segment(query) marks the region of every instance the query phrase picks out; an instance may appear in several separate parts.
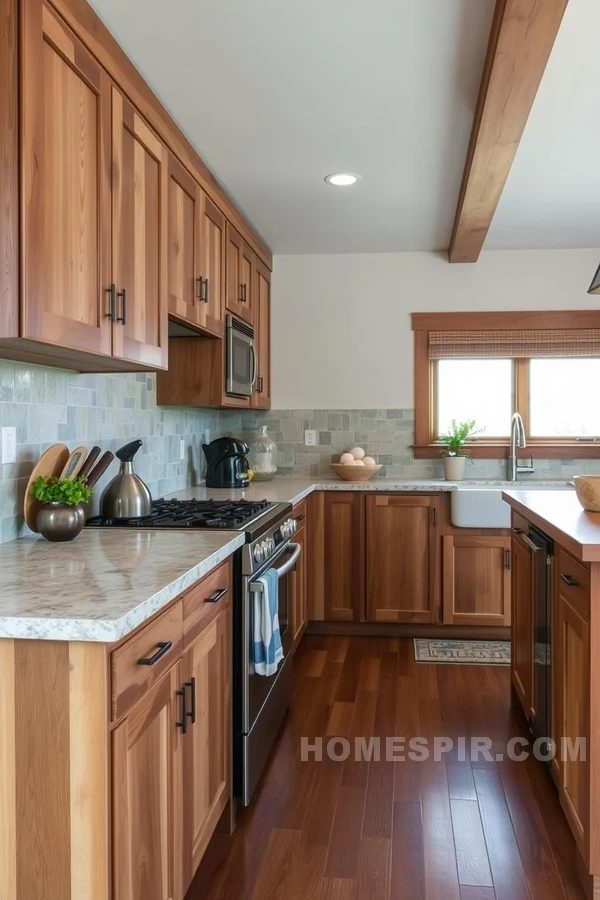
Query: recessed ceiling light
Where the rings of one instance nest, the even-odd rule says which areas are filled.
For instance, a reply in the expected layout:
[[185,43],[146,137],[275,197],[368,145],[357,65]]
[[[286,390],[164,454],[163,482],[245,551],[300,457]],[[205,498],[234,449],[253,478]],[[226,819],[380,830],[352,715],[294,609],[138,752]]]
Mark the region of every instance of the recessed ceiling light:
[[325,182],[334,186],[351,186],[360,180],[360,176],[350,173],[333,173],[325,177]]

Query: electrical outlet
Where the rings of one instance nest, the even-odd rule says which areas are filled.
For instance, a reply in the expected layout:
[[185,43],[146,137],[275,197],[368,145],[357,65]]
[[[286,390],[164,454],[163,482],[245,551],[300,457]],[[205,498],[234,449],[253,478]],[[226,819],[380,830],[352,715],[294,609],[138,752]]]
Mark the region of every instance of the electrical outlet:
[[185,457],[185,452],[186,448],[185,444],[185,440],[181,439],[180,442],[180,460],[184,461]]
[[2,463],[5,464],[16,463],[16,427],[2,427]]
[[311,446],[315,447],[318,443],[317,434],[317,430],[305,430],[304,434],[305,438],[305,446]]

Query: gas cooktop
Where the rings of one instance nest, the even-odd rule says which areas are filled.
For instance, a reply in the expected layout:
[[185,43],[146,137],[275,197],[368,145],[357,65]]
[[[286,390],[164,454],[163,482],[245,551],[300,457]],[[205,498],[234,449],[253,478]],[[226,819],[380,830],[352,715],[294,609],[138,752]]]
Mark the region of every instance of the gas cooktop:
[[279,517],[281,504],[274,504],[264,500],[251,501],[242,499],[236,500],[173,500],[160,499],[153,502],[151,514],[143,518],[117,519],[98,516],[88,519],[86,525],[90,527],[120,527],[161,529],[165,528],[182,529],[221,529],[245,531],[259,519],[266,517],[271,520],[276,512]]

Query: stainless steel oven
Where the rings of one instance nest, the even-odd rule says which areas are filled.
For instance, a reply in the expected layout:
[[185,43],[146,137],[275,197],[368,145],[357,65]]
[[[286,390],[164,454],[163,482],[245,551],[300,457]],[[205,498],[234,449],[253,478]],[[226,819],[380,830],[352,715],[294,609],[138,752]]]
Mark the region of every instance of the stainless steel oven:
[[[243,548],[242,581],[240,619],[240,660],[241,668],[238,689],[241,702],[235,727],[238,738],[236,792],[245,806],[249,804],[292,698],[292,574],[302,551],[301,546],[290,539],[295,526],[294,520],[289,519],[270,538]],[[279,623],[284,657],[272,677],[255,674],[253,658],[254,612],[254,595],[261,590],[260,576],[269,568],[276,568],[278,575]],[[267,559],[257,567],[256,556],[263,552]]]
[[253,394],[257,380],[258,368],[258,362],[253,329],[249,326],[230,315],[226,319],[226,393],[235,396],[248,397]]

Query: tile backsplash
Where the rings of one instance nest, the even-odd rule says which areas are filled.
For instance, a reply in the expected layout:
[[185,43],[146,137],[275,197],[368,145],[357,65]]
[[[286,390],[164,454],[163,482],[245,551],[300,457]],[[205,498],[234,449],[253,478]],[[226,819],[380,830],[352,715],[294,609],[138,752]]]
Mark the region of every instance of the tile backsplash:
[[[156,497],[198,482],[203,473],[203,456],[200,446],[208,431],[212,440],[218,433],[220,416],[219,411],[156,407],[156,376],[151,374],[82,375],[67,371],[0,360],[0,425],[17,427],[17,463],[0,466],[0,542],[11,540],[23,531],[22,511],[25,488],[33,465],[47,446],[57,441],[64,442],[72,449],[81,444],[91,448],[95,443],[113,452],[128,441],[139,437],[145,442],[136,458],[136,469]],[[95,489],[95,503],[105,483],[118,472],[115,461]],[[180,461],[180,442],[185,440],[185,459]]]
[[[414,416],[413,409],[224,411],[156,407],[156,378],[153,374],[81,375],[72,372],[0,360],[0,426],[14,426],[17,430],[17,463],[0,465],[0,544],[26,532],[22,517],[23,496],[32,467],[46,447],[59,440],[73,449],[80,444],[113,450],[138,436],[145,442],[136,459],[136,468],[155,497],[198,483],[205,474],[201,442],[229,433],[251,442],[260,425],[266,425],[278,446],[280,475],[330,476],[329,462],[338,460],[343,451],[360,444],[383,465],[382,475],[414,478],[442,477],[442,460],[414,460],[411,449],[414,438]],[[600,473],[599,460],[535,460],[535,478],[568,478],[579,473]],[[468,478],[506,478],[506,461],[497,460],[474,460],[467,468]],[[95,490],[95,506],[105,483],[118,471],[115,461]],[[304,430],[316,430],[318,439],[317,447],[304,446]],[[185,441],[185,459],[180,461],[180,440]]]
[[[226,412],[221,415],[221,431],[225,434],[234,434],[250,442],[260,425],[266,425],[271,436],[278,446],[280,475],[322,476],[331,474],[329,462],[337,462],[341,453],[355,446],[361,446],[382,465],[381,475],[415,478],[443,477],[442,459],[415,460],[411,450],[414,439],[414,411],[410,409],[369,409],[365,410],[286,410]],[[577,474],[600,473],[600,460],[553,460],[534,458],[535,472],[532,476],[521,476],[523,483],[530,477],[534,480],[569,478]],[[467,478],[481,478],[506,479],[506,460],[475,460],[467,464]],[[315,447],[304,446],[304,433],[306,429],[317,431],[318,443]]]

